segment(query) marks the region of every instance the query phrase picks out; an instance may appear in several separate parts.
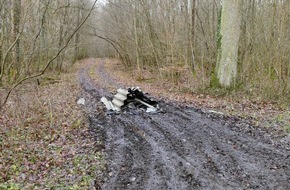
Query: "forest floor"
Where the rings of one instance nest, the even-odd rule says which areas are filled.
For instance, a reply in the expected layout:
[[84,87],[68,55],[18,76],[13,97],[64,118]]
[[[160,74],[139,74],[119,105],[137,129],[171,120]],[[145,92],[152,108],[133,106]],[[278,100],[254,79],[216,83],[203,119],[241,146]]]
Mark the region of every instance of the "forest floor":
[[[96,178],[101,175],[105,167],[102,152],[95,146],[95,142],[89,131],[89,123],[88,118],[82,106],[77,104],[78,99],[82,90],[79,85],[77,74],[78,68],[60,76],[49,73],[44,77],[39,79],[41,85],[38,85],[36,80],[28,82],[14,91],[3,110],[0,111],[0,190],[8,189],[12,190],[23,189],[94,189],[98,184]],[[5,95],[0,91],[1,99]]]
[[[248,100],[239,99],[219,98],[201,94],[193,94],[185,91],[181,93],[179,87],[168,82],[153,80],[146,80],[138,81],[128,75],[125,68],[115,59],[87,59],[80,61],[74,70],[59,77],[48,77],[41,80],[39,85],[35,82],[25,84],[14,92],[0,115],[0,189],[152,189],[226,189],[268,189],[288,189],[290,185],[289,181],[290,171],[290,143],[289,136],[285,131],[290,130],[290,115],[288,110],[282,106],[268,102],[252,102]],[[156,114],[152,114],[140,112],[136,113],[107,114],[99,99],[103,96],[110,97],[121,87],[125,88],[139,85],[143,91],[149,93],[157,99],[164,112]],[[85,98],[85,106],[76,104],[79,98]]]

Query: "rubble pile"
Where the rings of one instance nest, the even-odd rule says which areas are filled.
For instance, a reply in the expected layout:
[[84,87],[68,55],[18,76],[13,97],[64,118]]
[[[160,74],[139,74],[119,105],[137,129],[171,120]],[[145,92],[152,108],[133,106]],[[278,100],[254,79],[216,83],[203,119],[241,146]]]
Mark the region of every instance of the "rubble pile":
[[148,94],[142,92],[139,87],[133,87],[126,90],[121,88],[117,90],[117,94],[115,94],[112,101],[110,101],[105,97],[101,97],[101,102],[103,102],[106,107],[107,110],[117,112],[134,110],[138,109],[139,110],[143,110],[147,112],[154,113],[158,112],[159,108],[158,106],[158,102],[150,98]]

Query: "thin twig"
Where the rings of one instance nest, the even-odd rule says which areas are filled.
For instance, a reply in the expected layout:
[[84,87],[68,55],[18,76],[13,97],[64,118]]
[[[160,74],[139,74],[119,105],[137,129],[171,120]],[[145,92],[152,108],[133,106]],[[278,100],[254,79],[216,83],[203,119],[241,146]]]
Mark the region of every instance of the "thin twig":
[[94,9],[95,5],[96,4],[98,0],[95,0],[89,12],[85,18],[78,26],[71,35],[70,35],[65,44],[56,54],[55,56],[48,61],[40,73],[26,77],[22,79],[11,87],[6,96],[4,99],[4,103],[3,101],[0,106],[0,111],[6,103],[13,90],[25,81],[30,79],[38,77],[43,75],[50,65],[60,54],[68,45],[71,40],[76,33],[84,24],[87,20],[91,14],[92,10]]

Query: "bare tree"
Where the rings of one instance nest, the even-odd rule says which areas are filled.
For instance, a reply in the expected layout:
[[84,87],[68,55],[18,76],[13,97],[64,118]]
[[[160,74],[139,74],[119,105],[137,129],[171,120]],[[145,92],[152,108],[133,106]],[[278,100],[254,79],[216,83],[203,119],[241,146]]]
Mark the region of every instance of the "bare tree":
[[[46,63],[41,65],[40,71],[36,72],[32,72],[31,74],[27,73],[19,73],[16,79],[11,86],[7,86],[9,87],[7,92],[5,96],[1,100],[0,104],[0,108],[1,110],[7,101],[10,95],[13,90],[24,82],[30,79],[42,76],[53,63],[68,46],[75,35],[77,31],[79,31],[91,14],[97,2],[97,0],[95,0],[93,3],[84,19],[77,25],[75,25],[68,35],[64,41],[63,45],[59,48],[59,43],[51,42],[53,46],[58,47],[57,50],[53,52],[49,52],[49,54],[53,53],[50,59],[47,60]],[[29,33],[22,33],[20,32],[17,37],[10,45],[6,51],[5,51],[3,59],[2,57],[1,70],[1,77],[5,76],[4,75],[3,69],[7,66],[8,55],[15,46],[17,43],[17,41],[21,35],[26,35]],[[41,32],[42,32],[43,28],[42,24],[44,23],[42,21],[40,27],[40,28],[37,32],[36,36],[34,37],[34,41],[33,45],[36,45],[38,42],[38,37]],[[35,46],[33,49],[32,47],[32,52],[28,52],[32,57],[33,55],[36,50]],[[45,9],[43,13],[48,14],[47,10]],[[24,58],[25,62],[26,61],[31,59]],[[26,50],[25,45],[22,50]],[[53,37],[54,33],[51,33]],[[27,50],[31,50],[29,47]],[[48,4],[45,5],[48,6]]]
[[[172,77],[178,73],[180,68],[190,76],[194,68],[193,79],[198,86],[211,87],[211,78],[216,76],[212,74],[214,70],[219,79],[214,81],[220,82],[225,87],[234,84],[235,79],[239,79],[239,84],[244,84],[245,89],[254,87],[265,94],[284,96],[289,90],[289,78],[290,74],[289,53],[290,49],[288,43],[290,37],[289,26],[289,1],[276,0],[266,1],[259,1],[253,0],[245,1],[241,4],[237,1],[231,1],[232,6],[239,4],[238,22],[230,22],[236,15],[228,17],[230,21],[224,20],[225,16],[220,16],[227,1],[217,0],[210,1],[206,0],[141,0],[137,1],[129,0],[108,0],[107,3],[98,7],[98,12],[84,25],[85,29],[79,30],[66,52],[58,58],[57,65],[61,64],[62,60],[69,59],[76,60],[86,55],[95,56],[105,56],[121,58],[125,66],[135,73],[137,78],[144,68],[155,74],[157,79],[171,79],[178,81],[182,79]],[[43,43],[38,39],[36,41],[35,58],[40,64],[32,64],[30,68],[42,66],[64,43],[74,25],[82,19],[87,6],[88,0],[76,1],[77,0],[58,1],[47,0],[43,1],[35,0],[45,7],[48,1],[52,3],[47,11],[45,21],[41,31]],[[13,32],[11,11],[6,11],[2,8],[1,14],[7,16],[0,22],[8,22],[1,34],[2,42],[2,63],[5,58],[5,71],[0,70],[6,76],[2,79],[6,80],[8,66],[13,58],[11,52],[4,56],[13,41],[11,36]],[[21,55],[27,54],[27,49],[23,48],[25,44],[30,44],[27,39],[34,39],[38,27],[34,33],[25,31],[20,40]],[[224,26],[221,31],[219,27],[227,24],[231,26],[232,32],[227,31]],[[229,38],[235,44],[228,52],[227,49]],[[4,4],[5,10],[13,8],[6,0]],[[35,16],[40,18],[44,10],[42,7]],[[233,31],[237,25],[241,25],[241,30]],[[226,52],[231,53],[231,58],[227,60]],[[22,64],[27,65],[25,61],[21,60]],[[271,93],[269,89],[276,89]],[[219,36],[219,30],[223,33]],[[221,17],[222,23],[218,22]],[[222,34],[227,32],[231,35]],[[222,14],[233,14],[230,12]],[[37,21],[39,27],[41,22]],[[15,50],[13,45],[12,53]]]

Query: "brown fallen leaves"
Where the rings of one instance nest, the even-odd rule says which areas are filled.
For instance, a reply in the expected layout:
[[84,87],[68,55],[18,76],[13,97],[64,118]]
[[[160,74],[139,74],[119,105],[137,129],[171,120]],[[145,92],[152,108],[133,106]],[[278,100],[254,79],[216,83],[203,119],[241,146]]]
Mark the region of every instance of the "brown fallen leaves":
[[88,122],[80,106],[76,104],[77,98],[80,90],[76,80],[75,73],[69,73],[62,76],[58,83],[41,85],[39,86],[34,82],[26,84],[15,91],[2,111],[0,115],[0,189],[87,189],[94,189],[96,179],[101,173],[104,167],[104,161],[101,153],[96,151],[93,140],[88,133]]

